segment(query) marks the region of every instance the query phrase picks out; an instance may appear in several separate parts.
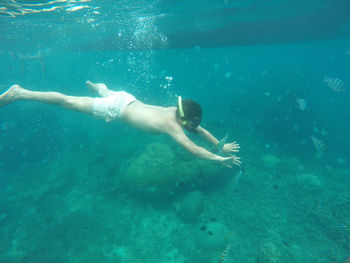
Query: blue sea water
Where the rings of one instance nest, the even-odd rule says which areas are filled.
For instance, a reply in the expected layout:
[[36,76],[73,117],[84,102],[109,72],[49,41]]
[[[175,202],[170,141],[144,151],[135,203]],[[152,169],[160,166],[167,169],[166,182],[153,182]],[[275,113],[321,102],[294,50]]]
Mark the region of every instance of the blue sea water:
[[[95,0],[39,1],[11,1],[0,1],[0,93],[15,83],[33,91],[54,91],[74,96],[97,96],[85,87],[86,80],[105,83],[111,89],[127,91],[143,102],[163,106],[175,106],[179,95],[198,101],[203,109],[202,126],[219,139],[229,134],[228,140],[239,142],[242,171],[238,166],[228,170],[214,164],[197,161],[165,136],[143,133],[120,122],[108,122],[55,106],[29,101],[18,101],[0,108],[0,262],[240,262],[244,263],[263,262],[348,262],[350,255],[350,110],[350,2],[346,0],[295,0],[145,1],[99,1]],[[324,81],[326,77],[342,81],[344,90],[328,84]],[[212,146],[193,135],[188,136],[199,145],[211,151]],[[302,108],[297,99],[305,100]]]

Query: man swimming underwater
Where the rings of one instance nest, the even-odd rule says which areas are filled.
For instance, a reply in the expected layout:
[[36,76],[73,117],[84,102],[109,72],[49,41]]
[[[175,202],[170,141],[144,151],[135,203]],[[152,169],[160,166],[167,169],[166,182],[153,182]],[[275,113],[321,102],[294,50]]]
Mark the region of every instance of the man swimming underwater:
[[181,96],[178,97],[178,103],[177,107],[164,107],[145,104],[138,100],[133,96],[127,92],[121,91],[116,92],[108,89],[104,83],[94,83],[87,81],[86,83],[89,88],[97,92],[102,98],[82,97],[69,96],[56,92],[40,92],[27,90],[18,85],[13,85],[5,92],[0,97],[0,107],[19,100],[29,100],[61,106],[67,109],[85,113],[109,121],[120,120],[137,129],[150,133],[167,134],[178,143],[198,158],[215,161],[219,162],[228,167],[241,164],[240,158],[232,154],[239,151],[239,145],[235,142],[223,144],[222,152],[230,156],[219,156],[197,145],[188,138],[183,130],[183,128],[190,132],[198,134],[209,142],[216,146],[220,142],[209,132],[200,126],[202,111],[200,106],[197,102],[187,99],[182,100]]

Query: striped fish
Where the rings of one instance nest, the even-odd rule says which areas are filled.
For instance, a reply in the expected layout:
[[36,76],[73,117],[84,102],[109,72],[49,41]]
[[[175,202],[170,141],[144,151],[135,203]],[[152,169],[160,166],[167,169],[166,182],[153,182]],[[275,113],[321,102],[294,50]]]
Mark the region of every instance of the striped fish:
[[340,92],[345,91],[344,82],[341,80],[337,78],[332,78],[326,77],[325,76],[324,81],[328,87],[329,87],[335,91]]
[[223,263],[225,260],[227,256],[230,251],[231,247],[228,243],[225,249],[221,255],[219,259],[218,263]]
[[318,138],[313,135],[312,134],[311,139],[315,148],[318,152],[324,152],[326,148],[325,144]]
[[234,233],[234,231],[229,232],[226,236],[225,235],[226,240],[230,240]]

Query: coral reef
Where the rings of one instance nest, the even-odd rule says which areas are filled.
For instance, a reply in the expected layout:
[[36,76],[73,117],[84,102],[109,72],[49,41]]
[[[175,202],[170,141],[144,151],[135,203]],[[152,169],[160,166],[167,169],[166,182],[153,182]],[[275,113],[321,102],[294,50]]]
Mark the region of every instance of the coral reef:
[[224,249],[227,244],[227,239],[226,237],[229,232],[226,226],[223,224],[219,222],[211,222],[209,223],[200,225],[199,229],[196,233],[196,242],[197,246],[201,249],[208,250],[216,250],[220,251]]
[[221,177],[222,180],[229,170],[214,163],[208,161],[198,160],[186,153],[179,151],[177,152],[170,144],[162,142],[156,142],[147,146],[143,153],[138,156],[126,167],[122,168],[116,178],[118,184],[124,190],[132,194],[143,197],[158,198],[166,199],[176,197],[176,194],[190,190],[194,190],[209,184],[208,182],[215,180],[219,182]]
[[270,241],[263,241],[260,246],[258,253],[257,263],[276,263],[281,262],[280,260],[281,257],[280,252],[275,245],[275,244]]

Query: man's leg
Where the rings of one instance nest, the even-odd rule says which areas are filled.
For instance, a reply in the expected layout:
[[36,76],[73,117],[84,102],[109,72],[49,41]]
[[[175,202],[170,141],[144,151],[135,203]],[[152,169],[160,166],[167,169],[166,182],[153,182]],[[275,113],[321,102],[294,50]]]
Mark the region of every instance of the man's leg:
[[109,90],[105,84],[101,83],[93,83],[89,81],[86,81],[86,83],[87,87],[94,91],[98,92],[99,96],[103,97],[107,97],[112,94],[116,92],[115,91]]
[[89,97],[79,97],[69,96],[56,92],[39,92],[27,90],[23,88],[18,85],[13,85],[5,92],[0,96],[0,107],[8,104],[15,101],[20,100],[31,100],[49,104],[58,105],[68,109],[77,111],[88,114],[93,114],[93,98]]

